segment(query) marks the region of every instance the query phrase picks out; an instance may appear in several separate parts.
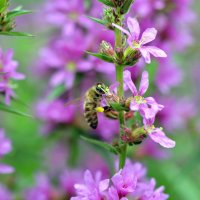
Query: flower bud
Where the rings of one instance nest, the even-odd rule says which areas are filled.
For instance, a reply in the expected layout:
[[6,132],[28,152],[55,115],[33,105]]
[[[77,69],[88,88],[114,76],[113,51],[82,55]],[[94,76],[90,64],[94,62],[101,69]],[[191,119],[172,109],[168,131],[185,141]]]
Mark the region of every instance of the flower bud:
[[125,65],[132,66],[137,63],[140,57],[141,57],[141,53],[136,49],[136,50],[129,47],[125,50],[124,57],[124,62],[123,64]]
[[99,48],[100,53],[104,54],[108,56],[113,56],[114,54],[114,52],[113,48],[110,43],[106,42],[107,41],[102,41],[100,45],[100,50]]

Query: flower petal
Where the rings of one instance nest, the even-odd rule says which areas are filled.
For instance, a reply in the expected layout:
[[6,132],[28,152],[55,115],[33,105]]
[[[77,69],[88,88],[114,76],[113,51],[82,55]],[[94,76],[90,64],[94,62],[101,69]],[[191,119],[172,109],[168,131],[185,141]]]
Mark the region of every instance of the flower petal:
[[144,46],[146,47],[142,47],[146,49],[146,51],[147,51],[153,55],[153,56],[158,57],[167,57],[167,55],[164,51],[157,47],[153,46]]
[[157,34],[157,30],[154,28],[147,28],[143,33],[141,39],[141,44],[145,44],[150,42],[154,40],[155,39]]
[[106,190],[109,186],[109,179],[105,179],[105,180],[100,181],[99,186],[99,191],[102,192]]
[[146,63],[149,63],[147,64],[151,63],[151,60],[149,52],[145,49],[147,48],[142,47],[139,49],[141,53],[144,58]]
[[132,100],[130,105],[130,109],[133,111],[138,111],[140,106],[135,100]]
[[171,148],[175,147],[176,143],[176,142],[167,137],[163,131],[160,130],[162,129],[157,128],[153,130],[149,135],[151,139],[155,142],[160,144],[162,146],[166,148]]
[[148,102],[146,103],[151,106],[151,110],[152,108],[157,114],[157,112],[162,110],[164,107],[163,105],[157,103],[153,97],[148,97],[144,99]]
[[131,34],[129,33],[130,32],[120,26],[116,24],[112,23],[112,25],[116,28],[120,30],[124,33],[130,37],[131,37]]
[[141,83],[140,81],[140,86],[138,94],[141,96],[143,96],[147,90],[149,85],[148,72],[146,71],[145,70],[142,74]]
[[140,27],[138,22],[136,18],[134,18],[128,17],[127,22],[128,27],[130,32],[134,39],[134,40],[138,40],[140,33]]
[[137,89],[133,82],[131,78],[131,74],[130,71],[126,70],[123,72],[124,83],[125,83],[129,88],[135,97],[138,93],[137,90]]
[[0,174],[9,174],[14,172],[15,171],[13,167],[3,164],[0,164]]

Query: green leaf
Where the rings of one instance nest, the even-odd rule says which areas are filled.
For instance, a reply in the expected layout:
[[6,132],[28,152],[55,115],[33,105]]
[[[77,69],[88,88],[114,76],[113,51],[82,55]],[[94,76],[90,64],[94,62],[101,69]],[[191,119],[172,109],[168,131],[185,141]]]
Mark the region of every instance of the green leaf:
[[34,35],[28,33],[20,32],[0,32],[0,35],[13,36],[23,36],[30,37],[34,37]]
[[113,63],[113,58],[105,55],[105,54],[98,53],[94,53],[86,51],[86,53],[93,56],[98,58],[107,62]]
[[7,7],[7,0],[0,0],[0,12],[3,12]]
[[118,154],[117,150],[111,145],[107,143],[97,140],[90,138],[86,138],[88,137],[81,136],[81,138],[85,141],[98,146],[103,148],[115,154]]
[[11,11],[7,13],[7,17],[9,20],[18,16],[27,14],[32,13],[32,11],[26,10],[15,10]]
[[34,117],[26,113],[16,110],[10,106],[8,106],[0,102],[0,110],[6,112],[14,114],[21,116],[32,118]]
[[114,7],[114,5],[111,1],[107,0],[97,0],[100,2],[108,6],[113,7]]
[[93,18],[95,17],[88,16],[88,18],[96,22],[97,23],[104,25],[106,25],[106,22],[104,20],[97,18]]
[[127,14],[125,13],[129,12],[129,10],[131,6],[134,1],[135,0],[126,0],[122,6],[120,10],[122,14]]

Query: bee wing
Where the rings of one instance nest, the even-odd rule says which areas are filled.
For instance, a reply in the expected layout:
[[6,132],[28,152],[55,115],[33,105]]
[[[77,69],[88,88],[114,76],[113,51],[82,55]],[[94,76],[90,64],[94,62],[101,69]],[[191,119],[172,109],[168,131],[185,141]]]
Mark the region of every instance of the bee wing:
[[81,106],[82,105],[84,101],[84,97],[78,97],[78,98],[70,100],[63,105],[67,106],[72,105]]

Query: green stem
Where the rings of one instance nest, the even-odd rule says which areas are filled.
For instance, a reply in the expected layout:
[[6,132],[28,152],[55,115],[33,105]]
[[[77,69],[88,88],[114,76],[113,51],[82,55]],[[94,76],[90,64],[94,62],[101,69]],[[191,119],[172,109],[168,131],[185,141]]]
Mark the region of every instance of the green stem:
[[[116,64],[116,81],[119,82],[119,85],[117,93],[120,98],[122,98],[124,97],[123,82],[123,66]],[[119,157],[119,169],[123,168],[125,164],[126,158],[127,145],[123,143],[124,142],[120,140],[120,144],[121,150]],[[120,30],[116,29],[115,30],[115,49],[120,48],[122,49],[122,34]],[[119,113],[120,131],[120,139],[122,135],[123,136],[124,133],[123,132],[125,124],[124,116],[124,112],[122,111],[120,112]],[[120,21],[119,25],[121,25],[121,19],[118,21]]]

